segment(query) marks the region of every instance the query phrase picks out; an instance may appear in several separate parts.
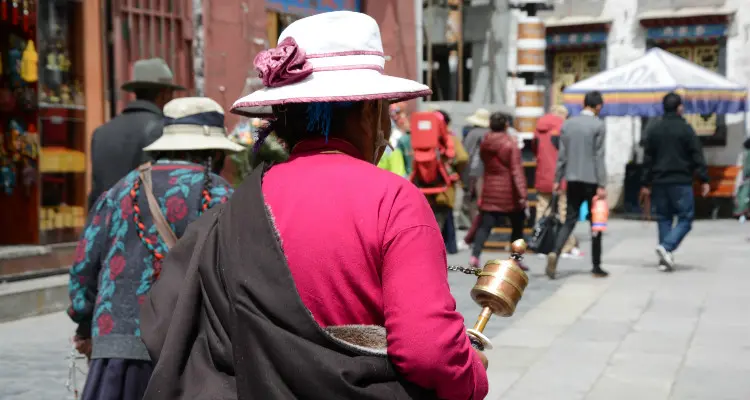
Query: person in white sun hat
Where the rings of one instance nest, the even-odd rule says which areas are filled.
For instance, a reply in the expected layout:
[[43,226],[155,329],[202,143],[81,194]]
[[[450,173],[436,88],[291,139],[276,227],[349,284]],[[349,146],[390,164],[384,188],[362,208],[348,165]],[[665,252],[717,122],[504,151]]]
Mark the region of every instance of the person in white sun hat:
[[271,117],[267,132],[274,131],[291,151],[289,161],[257,167],[238,188],[230,202],[198,221],[167,258],[162,281],[152,290],[142,310],[143,340],[158,362],[145,399],[211,398],[308,399],[483,399],[488,391],[485,356],[473,349],[447,281],[445,247],[435,219],[423,194],[406,179],[376,167],[390,136],[389,103],[429,95],[431,89],[419,83],[383,74],[385,60],[378,24],[366,14],[333,11],[294,21],[281,35],[278,47],[259,53],[254,62],[265,87],[238,100],[231,110],[241,115]]
[[70,270],[70,291],[71,305],[67,313],[79,325],[75,339],[76,347],[91,359],[82,400],[99,399],[140,400],[145,392],[153,367],[147,350],[140,338],[140,323],[139,306],[152,286],[160,279],[163,260],[177,240],[186,232],[188,225],[215,206],[227,201],[233,191],[230,185],[217,174],[223,162],[223,152],[240,150],[244,148],[226,138],[223,109],[213,100],[206,98],[178,98],[165,105],[163,135],[144,149],[154,154],[155,164],[147,163],[129,173],[97,199],[93,207],[76,251],[76,258]]

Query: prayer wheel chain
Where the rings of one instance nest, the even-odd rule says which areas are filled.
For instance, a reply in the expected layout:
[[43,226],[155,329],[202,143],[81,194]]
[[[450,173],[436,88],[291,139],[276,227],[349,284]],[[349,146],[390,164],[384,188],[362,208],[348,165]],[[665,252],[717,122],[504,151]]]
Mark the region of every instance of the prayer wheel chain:
[[471,267],[467,267],[455,265],[448,265],[447,269],[450,271],[456,271],[461,272],[468,275],[472,275],[479,276],[483,269],[479,268]]

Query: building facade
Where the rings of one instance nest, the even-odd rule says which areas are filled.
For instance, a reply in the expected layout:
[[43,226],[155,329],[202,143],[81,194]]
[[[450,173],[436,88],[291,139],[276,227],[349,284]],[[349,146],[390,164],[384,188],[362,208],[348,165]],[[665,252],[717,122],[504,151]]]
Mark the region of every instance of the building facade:
[[420,57],[422,74],[421,79],[433,89],[433,95],[423,100],[452,114],[454,131],[460,131],[465,119],[478,108],[513,113],[513,101],[508,97],[507,84],[510,70],[509,58],[513,32],[515,28],[508,0],[418,0],[424,10],[420,21],[423,27],[417,34],[423,38]]
[[[547,34],[546,64],[549,73],[545,83],[547,90],[546,105],[562,103],[560,93],[565,86],[586,78],[604,70],[625,64],[643,55],[649,48],[659,47],[727,77],[734,82],[747,85],[750,80],[750,4],[745,0],[565,0],[556,4],[554,11],[543,13]],[[640,159],[641,150],[638,144],[646,121],[631,117],[608,117],[607,121],[607,165],[609,178],[608,189],[613,199],[621,198],[626,179]],[[719,166],[734,165],[748,130],[747,115],[733,115],[704,117],[697,115],[686,116],[701,137],[708,165]],[[508,49],[510,69],[513,69],[515,50],[512,45]],[[514,84],[511,79],[508,92],[513,92]],[[517,19],[520,15],[513,11],[513,18]]]

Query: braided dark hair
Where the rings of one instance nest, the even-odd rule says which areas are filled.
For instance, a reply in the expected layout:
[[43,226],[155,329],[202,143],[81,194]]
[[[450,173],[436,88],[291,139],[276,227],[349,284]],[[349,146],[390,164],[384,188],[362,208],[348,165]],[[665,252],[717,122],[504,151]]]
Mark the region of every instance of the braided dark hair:
[[329,103],[289,104],[281,106],[273,106],[274,119],[269,120],[269,123],[258,131],[258,137],[254,144],[253,149],[255,153],[259,152],[264,141],[273,133],[286,144],[287,150],[291,150],[296,144],[303,140],[318,137],[322,135],[326,137],[338,135],[344,129],[349,113],[360,110],[364,106],[365,102],[333,102]]

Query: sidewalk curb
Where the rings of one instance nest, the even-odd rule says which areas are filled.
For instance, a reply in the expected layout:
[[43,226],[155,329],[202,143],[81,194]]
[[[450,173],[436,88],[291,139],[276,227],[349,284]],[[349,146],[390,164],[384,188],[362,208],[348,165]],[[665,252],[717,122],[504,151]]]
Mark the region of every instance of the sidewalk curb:
[[67,274],[50,277],[0,284],[0,323],[64,310],[69,303],[67,283],[69,278]]

